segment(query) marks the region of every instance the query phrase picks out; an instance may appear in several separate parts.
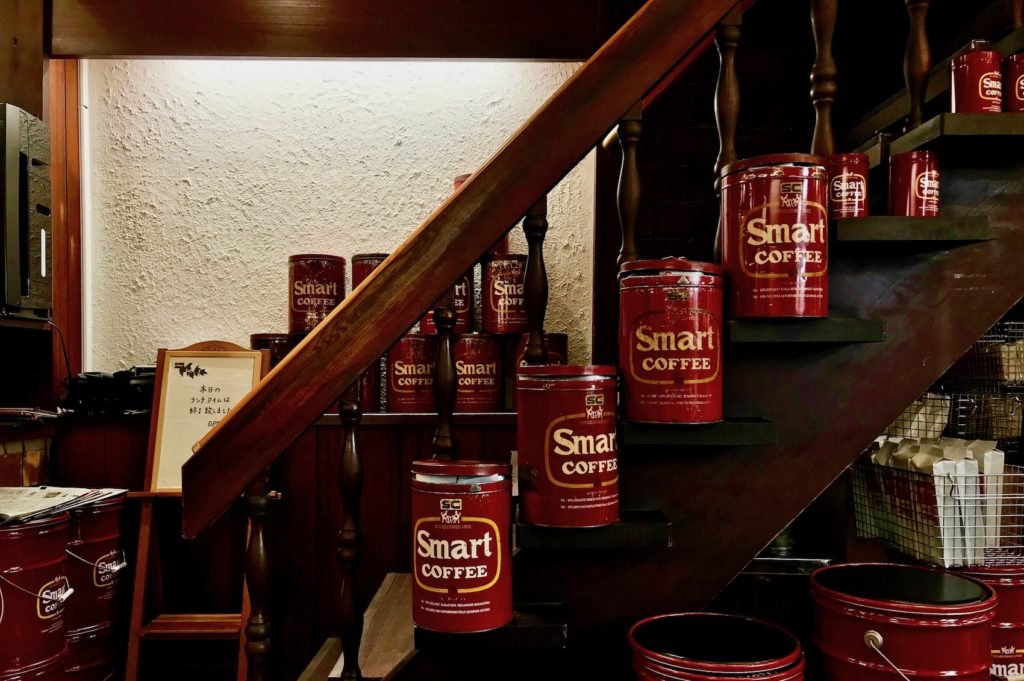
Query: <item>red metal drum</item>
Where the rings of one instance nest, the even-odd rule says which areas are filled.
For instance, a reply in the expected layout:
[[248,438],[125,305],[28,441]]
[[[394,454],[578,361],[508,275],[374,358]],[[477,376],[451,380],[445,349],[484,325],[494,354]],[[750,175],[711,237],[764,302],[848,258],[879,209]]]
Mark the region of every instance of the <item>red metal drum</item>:
[[458,336],[455,341],[454,350],[454,357],[457,380],[455,403],[455,412],[492,412],[500,410],[502,401],[501,347],[494,337],[476,333]]
[[[448,295],[451,297],[456,315],[455,334],[469,334],[473,329],[474,283],[473,272],[471,268],[460,277],[452,287]],[[420,331],[425,334],[436,334],[437,330],[433,318],[433,310],[442,300],[438,300],[425,314],[420,321]]]
[[[542,337],[544,345],[547,351],[547,365],[567,365],[568,353],[568,335],[561,333],[544,333]],[[513,384],[513,409],[517,408],[518,402],[518,369],[529,365],[525,362],[525,353],[529,338],[529,334],[522,334],[517,342],[514,354],[513,373],[515,374]]]
[[20,678],[20,674],[34,673],[41,668],[46,668],[66,653],[64,610],[66,602],[72,591],[67,574],[65,551],[70,517],[65,513],[58,516],[30,522],[0,526],[0,679]]
[[829,157],[829,211],[831,220],[856,217],[864,217],[868,215],[868,180],[869,161],[867,154],[852,153],[848,154],[834,154]]
[[57,657],[32,666],[8,673],[0,670],[0,681],[65,681],[65,665],[68,653],[63,653]]
[[419,413],[436,411],[434,392],[434,380],[437,351],[437,337],[423,334],[407,334],[402,337],[387,351],[387,389],[388,411],[402,413]]
[[116,617],[116,603],[119,581],[126,563],[120,539],[121,516],[125,495],[120,495],[72,510],[70,528],[66,548],[68,577],[75,590],[75,597],[69,601],[65,614],[66,631],[69,636],[80,629],[110,624]]
[[[379,359],[371,365],[364,373],[360,379],[359,388],[360,402],[363,413],[379,412],[381,402],[381,383],[382,363]],[[386,260],[389,254],[381,253],[374,253],[370,254],[357,254],[352,256],[352,287],[353,291],[368,277],[370,273]]]
[[889,197],[889,213],[894,216],[934,217],[938,215],[940,197],[938,159],[936,152],[928,151],[909,151],[891,155],[890,160]]
[[69,681],[106,681],[115,677],[116,667],[115,657],[116,649],[112,626],[106,625],[79,630],[67,636],[69,650],[64,669],[64,678]]
[[823,157],[804,154],[776,154],[742,160],[726,165],[722,171],[723,267],[728,276],[727,308],[731,317],[826,317],[828,313],[828,175]]
[[527,256],[513,254],[485,261],[482,266],[482,330],[487,333],[502,334],[518,334],[528,331],[524,292],[524,281]]
[[301,254],[289,256],[289,333],[308,333],[334,309],[345,298],[345,259],[338,256],[314,254]]
[[522,519],[531,524],[556,527],[592,527],[612,524],[618,521],[619,511],[616,424],[616,368],[612,366],[564,366],[544,365],[519,368],[517,433],[520,479],[529,480],[521,487]]
[[912,679],[966,679],[972,681],[989,681],[991,626],[997,602],[995,592],[984,584],[940,569],[890,564],[845,564],[821,568],[811,575],[811,592],[815,613],[815,641],[822,654],[827,678],[833,681],[891,681],[900,677],[868,642],[880,642],[880,651]]
[[413,620],[416,625],[434,631],[460,633],[486,631],[502,627],[512,620],[512,589],[510,535],[511,503],[511,466],[504,464],[459,461],[455,462],[433,460],[412,462],[413,589]]
[[1008,56],[1003,62],[1003,79],[1006,91],[1003,97],[1003,109],[1007,112],[1024,112],[1024,52]]
[[800,642],[791,633],[774,625],[751,618],[710,613],[681,613],[652,617],[636,623],[629,631],[629,642],[632,652],[634,669],[640,681],[661,681],[665,679],[682,679],[695,681],[756,678],[761,681],[803,681],[805,664]]
[[1001,58],[998,52],[992,50],[989,41],[981,40],[973,40],[969,51],[954,57],[951,62],[951,112],[956,113],[998,113],[1002,111],[1002,87]]
[[985,584],[995,591],[998,597],[998,602],[992,623],[991,656],[991,665],[990,672],[993,676],[1006,677],[1017,675],[1024,675],[1024,567],[973,567],[961,573]]
[[722,421],[722,269],[716,265],[672,258],[663,260],[642,260],[623,263],[620,274],[619,368],[622,374],[622,408],[624,418],[635,421],[670,423],[706,423]]

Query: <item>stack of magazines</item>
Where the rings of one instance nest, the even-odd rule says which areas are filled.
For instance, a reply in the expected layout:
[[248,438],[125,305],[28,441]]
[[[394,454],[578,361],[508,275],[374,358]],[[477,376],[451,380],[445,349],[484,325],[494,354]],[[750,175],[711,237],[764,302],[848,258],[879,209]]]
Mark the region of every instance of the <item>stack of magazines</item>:
[[126,489],[103,488],[95,489],[46,486],[37,487],[0,487],[0,524],[19,522],[25,522],[58,515],[69,510],[111,498],[126,493]]

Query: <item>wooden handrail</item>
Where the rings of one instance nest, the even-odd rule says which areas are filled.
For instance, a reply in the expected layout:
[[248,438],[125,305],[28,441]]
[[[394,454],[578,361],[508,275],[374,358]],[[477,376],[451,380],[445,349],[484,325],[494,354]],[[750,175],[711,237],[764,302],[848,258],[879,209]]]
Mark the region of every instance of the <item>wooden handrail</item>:
[[196,446],[196,454],[183,465],[183,534],[195,537],[233,503],[248,481],[256,477],[422,314],[460,274],[470,267],[537,198],[550,190],[595,144],[636,101],[712,30],[717,22],[736,4],[735,0],[650,0],[549,99],[462,188],[442,204],[406,242],[369,276],[359,291],[344,301]]

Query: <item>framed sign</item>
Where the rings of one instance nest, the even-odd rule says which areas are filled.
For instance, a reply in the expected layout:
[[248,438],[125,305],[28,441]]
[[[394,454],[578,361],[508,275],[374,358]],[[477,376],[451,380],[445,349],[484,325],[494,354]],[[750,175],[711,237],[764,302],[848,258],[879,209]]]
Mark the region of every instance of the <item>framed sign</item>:
[[256,350],[249,350],[233,344],[219,341],[208,341],[177,350],[160,350],[158,354],[146,479],[148,492],[181,493],[181,466],[192,454],[192,446],[202,438],[239,402],[249,393],[266,372],[269,362],[269,352]]

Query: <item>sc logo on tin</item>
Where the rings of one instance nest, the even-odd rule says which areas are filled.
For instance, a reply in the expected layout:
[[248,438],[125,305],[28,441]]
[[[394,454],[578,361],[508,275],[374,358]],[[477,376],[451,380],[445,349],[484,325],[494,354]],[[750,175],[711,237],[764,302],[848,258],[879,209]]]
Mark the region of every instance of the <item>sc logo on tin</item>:
[[440,499],[440,508],[442,511],[447,510],[462,510],[462,500],[457,498],[453,499]]
[[803,189],[803,184],[800,182],[784,182],[780,183],[780,192],[784,194],[791,193],[802,193]]
[[454,498],[456,499],[440,499],[440,515],[442,524],[451,525],[457,524],[461,521],[462,499]]

